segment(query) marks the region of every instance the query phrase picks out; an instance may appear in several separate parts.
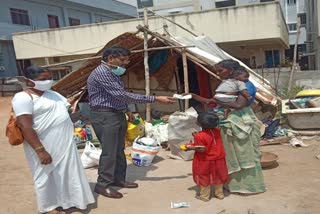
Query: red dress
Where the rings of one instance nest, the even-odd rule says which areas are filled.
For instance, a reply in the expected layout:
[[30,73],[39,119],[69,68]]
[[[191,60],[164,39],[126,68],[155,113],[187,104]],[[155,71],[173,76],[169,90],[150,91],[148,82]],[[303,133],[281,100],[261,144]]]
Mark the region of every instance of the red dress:
[[192,170],[193,168],[193,178],[196,184],[202,186],[214,185],[227,183],[229,180],[228,172],[225,160],[225,153],[222,140],[220,134],[220,130],[217,128],[213,128],[213,129],[201,131],[194,135],[194,143],[191,145],[201,145],[205,146],[205,152],[201,153],[202,152],[195,152],[194,156]]

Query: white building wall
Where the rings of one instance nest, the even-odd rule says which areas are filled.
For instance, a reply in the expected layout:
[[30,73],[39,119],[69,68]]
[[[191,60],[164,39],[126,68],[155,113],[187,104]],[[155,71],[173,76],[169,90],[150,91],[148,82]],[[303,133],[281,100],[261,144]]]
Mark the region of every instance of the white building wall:
[[[209,36],[217,43],[229,43],[240,46],[242,42],[246,44],[249,41],[254,42],[253,46],[263,44],[267,41],[279,49],[284,48],[288,45],[288,32],[278,4],[274,3],[273,4],[257,5],[251,6],[248,10],[248,7],[240,7],[228,9],[205,11],[189,14],[180,14],[173,16],[167,16],[171,19],[199,35],[203,34]],[[90,54],[95,53],[104,46],[107,42],[125,32],[135,32],[138,24],[143,25],[143,19],[136,19],[134,20],[122,21],[70,27],[62,29],[24,33],[14,35],[14,42],[18,59],[60,56],[74,55],[81,54]],[[169,25],[169,30],[172,35],[186,36],[190,36],[190,34],[173,24],[168,24],[168,22],[160,18],[152,17],[148,20],[151,31],[157,29],[160,33],[164,23]],[[247,16],[243,16],[246,12]]]
[[[69,9],[70,8],[67,9],[68,17],[66,18],[75,18],[80,20],[80,24],[87,24],[91,23],[90,13],[89,12],[79,11],[81,10]],[[69,23],[68,24],[69,26]]]

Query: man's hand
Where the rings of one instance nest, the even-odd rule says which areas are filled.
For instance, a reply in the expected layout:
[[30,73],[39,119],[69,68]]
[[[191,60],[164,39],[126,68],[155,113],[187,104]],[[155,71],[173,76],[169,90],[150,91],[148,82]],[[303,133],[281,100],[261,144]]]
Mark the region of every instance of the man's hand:
[[49,153],[45,150],[39,150],[41,151],[37,151],[37,154],[40,160],[41,164],[46,165],[51,163],[52,162],[52,158]]
[[166,96],[156,96],[155,99],[156,101],[162,103],[167,104],[171,104],[176,102],[174,98]]
[[131,122],[135,121],[135,117],[133,113],[132,112],[128,112],[126,113],[128,117],[128,122]]

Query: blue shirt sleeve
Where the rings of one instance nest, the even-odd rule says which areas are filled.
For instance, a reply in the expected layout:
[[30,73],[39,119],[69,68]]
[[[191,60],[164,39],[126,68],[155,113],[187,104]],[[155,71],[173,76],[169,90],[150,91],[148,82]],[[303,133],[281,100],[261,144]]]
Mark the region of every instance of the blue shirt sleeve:
[[248,93],[252,96],[252,99],[251,99],[247,101],[247,105],[251,105],[254,101],[256,97],[256,94],[257,90],[253,83],[251,81],[248,81],[247,83],[246,81],[246,85]]

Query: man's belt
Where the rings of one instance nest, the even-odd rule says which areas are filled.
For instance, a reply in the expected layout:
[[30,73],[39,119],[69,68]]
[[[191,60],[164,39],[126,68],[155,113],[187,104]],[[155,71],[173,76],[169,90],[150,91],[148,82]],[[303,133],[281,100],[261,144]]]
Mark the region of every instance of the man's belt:
[[92,111],[101,112],[111,112],[120,113],[124,113],[128,112],[128,109],[120,109],[106,108],[102,108],[94,109],[96,108],[91,108]]

